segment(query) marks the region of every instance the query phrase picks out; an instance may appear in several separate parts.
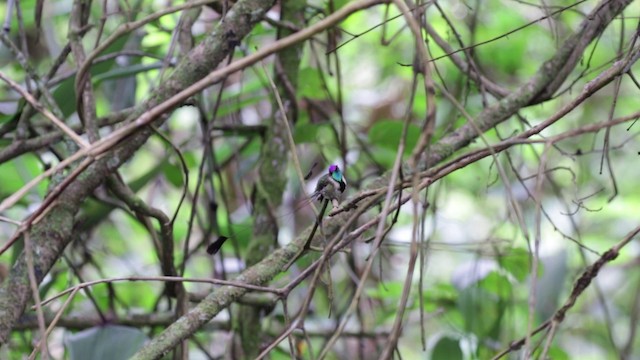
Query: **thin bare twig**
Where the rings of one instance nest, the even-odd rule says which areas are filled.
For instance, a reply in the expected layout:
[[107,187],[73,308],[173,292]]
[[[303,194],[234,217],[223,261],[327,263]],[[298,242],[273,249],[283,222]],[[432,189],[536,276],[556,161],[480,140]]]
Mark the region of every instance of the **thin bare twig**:
[[583,271],[580,277],[576,280],[569,296],[562,307],[557,310],[552,317],[533,330],[528,332],[526,336],[510,343],[509,347],[500,352],[491,359],[495,360],[499,359],[511,352],[518,350],[521,346],[525,344],[526,338],[533,336],[546,329],[555,322],[561,323],[564,319],[568,310],[572,308],[580,295],[586,290],[591,283],[597,276],[602,267],[613,260],[616,259],[621,249],[623,248],[640,233],[640,225],[630,232],[620,241],[603,254],[598,260]]
[[278,295],[282,292],[280,290],[272,288],[253,285],[236,281],[232,281],[207,278],[192,278],[168,276],[132,276],[128,277],[120,277],[95,280],[82,283],[67,289],[41,302],[42,306],[46,305],[58,298],[75,291],[98,284],[120,282],[133,282],[138,281],[183,282],[206,283],[217,285],[231,286],[256,291],[272,293]]
[[87,148],[89,144],[76,133],[67,126],[63,121],[59,119],[51,112],[43,106],[28,92],[15,82],[8,77],[2,72],[0,70],[0,79],[4,81],[15,90],[30,104],[37,110],[40,112],[56,126],[67,135],[82,148]]

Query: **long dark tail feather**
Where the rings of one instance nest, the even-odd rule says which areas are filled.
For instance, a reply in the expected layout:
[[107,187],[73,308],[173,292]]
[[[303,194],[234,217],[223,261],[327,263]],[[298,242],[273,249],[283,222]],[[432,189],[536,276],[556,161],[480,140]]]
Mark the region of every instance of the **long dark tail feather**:
[[219,236],[215,241],[208,246],[206,250],[208,254],[213,255],[217,253],[228,238],[229,237],[223,236]]
[[295,213],[302,209],[303,208],[309,205],[312,201],[317,200],[321,202],[325,199],[324,198],[320,193],[321,192],[315,192],[312,194],[307,198],[301,201],[296,205],[291,213]]
[[325,199],[321,210],[319,213],[313,228],[309,236],[306,240],[303,246],[300,250],[285,266],[283,270],[285,271],[289,269],[290,266],[294,263],[310,248],[312,240],[319,226],[321,226],[322,218],[328,206],[329,200]]
[[[303,200],[297,205],[295,207],[291,213],[281,215],[282,217],[297,213],[298,211],[307,206],[313,201],[316,200],[323,202],[325,199],[320,192],[315,192],[308,197],[308,198]],[[210,255],[214,255],[219,252],[222,246],[229,237],[222,235],[220,235],[215,241],[208,246],[206,250]]]

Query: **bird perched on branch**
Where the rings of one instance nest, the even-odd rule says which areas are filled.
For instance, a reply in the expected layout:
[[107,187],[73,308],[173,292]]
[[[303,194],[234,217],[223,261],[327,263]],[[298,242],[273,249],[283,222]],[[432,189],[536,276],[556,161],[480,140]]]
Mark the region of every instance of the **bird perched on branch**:
[[340,198],[343,192],[345,191],[347,183],[338,165],[331,165],[328,170],[328,173],[324,175],[318,180],[315,191],[312,197],[315,197],[322,202],[324,200],[331,201],[334,209],[338,207]]
[[342,194],[346,190],[347,183],[339,167],[336,164],[329,166],[328,173],[320,177],[316,185],[315,192],[311,195],[310,199],[316,198],[323,203],[322,208],[318,215],[315,223],[309,236],[300,250],[284,268],[287,269],[301,256],[310,248],[313,237],[316,231],[321,224],[323,215],[330,201],[331,201],[334,209],[339,206],[339,200]]

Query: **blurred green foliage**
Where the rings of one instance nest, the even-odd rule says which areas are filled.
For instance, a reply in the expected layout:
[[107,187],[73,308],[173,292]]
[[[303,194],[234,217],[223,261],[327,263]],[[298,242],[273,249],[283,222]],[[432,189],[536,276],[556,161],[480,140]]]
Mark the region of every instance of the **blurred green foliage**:
[[[407,358],[458,359],[488,359],[550,317],[568,297],[576,277],[636,225],[640,199],[636,184],[639,173],[636,123],[611,128],[609,162],[618,192],[614,199],[613,180],[605,166],[601,168],[604,131],[570,137],[549,147],[543,143],[521,145],[461,168],[432,185],[427,196],[426,231],[420,244],[425,254],[409,289],[404,287],[413,214],[410,205],[401,209],[396,227],[385,240],[358,307],[358,320],[349,323],[348,331],[370,333],[389,331],[394,322],[404,291],[410,292],[398,351]],[[192,102],[174,111],[160,129],[183,154],[189,173],[188,182],[174,149],[155,136],[118,172],[146,203],[173,217],[186,186],[187,195],[173,223],[174,263],[185,266],[184,277],[233,278],[243,266],[241,258],[252,238],[251,198],[256,189],[263,136],[257,126],[276,112],[272,92],[264,72],[273,70],[271,59],[238,73],[195,96]],[[420,74],[414,100],[409,104],[415,43],[401,16],[367,32],[398,13],[394,6],[381,6],[354,14],[341,23],[334,47],[359,36],[333,53],[324,34],[305,47],[297,92],[299,116],[292,133],[305,173],[311,172],[306,189],[311,194],[317,177],[332,163],[340,163],[349,182],[346,198],[365,188],[375,177],[392,168],[400,141],[405,141],[405,159],[417,143],[427,111],[427,99]],[[148,228],[109,192],[103,188],[82,207],[77,238],[41,285],[41,298],[51,297],[81,282],[110,277],[160,275],[159,256]],[[559,327],[547,355],[553,359],[617,358],[630,332],[640,277],[636,264],[639,254],[636,241],[589,287]],[[474,60],[488,77],[508,90],[524,83],[575,29],[596,2],[590,2],[473,49]],[[111,101],[105,85],[116,80],[135,78],[135,105],[142,103],[161,82],[163,59],[180,60],[185,53],[168,53],[180,15],[172,13],[138,31],[136,49],[145,54],[122,66],[116,57],[90,67],[99,115],[111,114]],[[621,35],[626,45],[637,24],[635,17],[616,18],[597,43],[590,45],[554,100],[523,109],[516,116],[483,135],[492,144],[542,122],[571,100],[582,87],[607,67],[617,52]],[[326,274],[304,325],[313,335],[306,353],[319,351],[349,305],[371,246],[358,240],[347,255],[340,255]],[[545,15],[545,10],[524,2],[491,0],[482,2],[439,2],[466,46],[493,39]],[[174,299],[167,299],[162,282],[121,282],[90,287],[97,308],[114,316],[175,310]],[[475,85],[447,57],[433,62],[433,78],[474,116],[496,100]],[[0,198],[5,199],[43,171],[43,163],[58,163],[52,149],[61,149],[63,144],[55,144],[0,164]],[[286,244],[315,221],[296,176],[284,195],[284,207],[272,211],[280,227],[277,243]],[[607,119],[613,99],[613,89],[606,87],[534,139],[540,140]],[[435,94],[437,109],[434,142],[463,126],[467,121],[439,90]],[[44,19],[44,26],[56,36],[42,40],[53,50],[67,37],[70,0],[47,1],[54,14]],[[49,89],[69,124],[78,125],[73,74]],[[277,32],[272,24],[259,25],[235,52],[234,60],[268,45]],[[624,77],[614,114],[619,117],[638,111],[637,86]],[[44,198],[49,182],[44,180],[3,217],[23,218]],[[84,358],[73,342],[66,342],[66,354],[61,340],[77,331],[58,328],[50,338],[53,358]],[[16,360],[29,351],[38,332],[14,331],[9,348],[0,355]],[[453,30],[433,5],[426,11],[430,25],[455,49],[461,47]],[[190,345],[193,354],[225,352],[217,337],[204,330],[197,336],[205,346]],[[103,39],[135,12],[121,2],[105,23]],[[219,18],[207,7],[193,28],[198,42]],[[96,313],[93,302],[79,291],[65,313]],[[21,81],[27,76],[5,51],[0,53],[3,73]],[[114,346],[121,335],[117,330],[94,338],[102,327],[93,327],[86,336],[100,346]],[[281,302],[263,324],[270,336],[283,330]],[[340,344],[350,352],[366,346],[372,355],[384,345],[355,338]],[[231,239],[214,258],[207,255],[203,248],[221,235]],[[35,1],[21,1],[25,28],[33,30]],[[535,305],[530,305],[536,239],[540,240]],[[308,285],[303,283],[288,299],[289,313],[303,302]],[[100,55],[116,54],[126,48],[133,37],[126,34]],[[160,2],[139,1],[138,7],[145,15],[164,7]],[[211,284],[186,284],[189,291],[201,294],[213,290]],[[57,54],[50,54],[35,65],[42,76]],[[16,94],[3,85],[0,96],[17,107]],[[272,286],[284,286],[298,274],[292,271],[277,278]],[[273,354],[274,359],[290,357],[284,341]],[[432,58],[446,54],[429,38],[428,45]],[[484,141],[476,140],[455,155],[485,147]],[[89,31],[83,43],[90,50],[97,39],[96,31]],[[422,351],[420,310],[424,312],[426,351]],[[538,194],[535,180],[542,166],[546,177]],[[95,3],[90,21],[95,25],[103,14]],[[459,272],[473,280],[461,286],[453,280]],[[406,139],[400,138],[408,107],[410,115]],[[14,229],[2,222],[3,244]],[[69,59],[60,72],[73,72],[77,64]],[[207,128],[212,152],[207,153],[202,128]],[[0,125],[10,124],[15,114],[1,114]],[[307,14],[311,23],[322,17],[311,7]],[[540,199],[544,212],[538,225],[536,199]],[[483,262],[493,264],[486,273],[473,266]],[[640,345],[638,338],[631,339],[633,359]],[[4,150],[14,139],[6,135],[0,144]],[[54,300],[51,309],[59,309],[67,298]],[[0,260],[10,266],[13,259],[5,253]],[[11,22],[11,35],[18,33],[16,22]],[[628,9],[628,15],[639,9],[637,2]],[[531,339],[536,344],[543,343],[544,335]],[[529,325],[529,311],[534,311],[534,324]],[[334,10],[348,2],[334,1]],[[306,258],[297,263],[301,267],[311,262]],[[378,207],[362,217],[369,220]],[[160,228],[151,218],[152,231]],[[553,9],[568,4],[559,0]],[[340,78],[334,62],[340,61]]]

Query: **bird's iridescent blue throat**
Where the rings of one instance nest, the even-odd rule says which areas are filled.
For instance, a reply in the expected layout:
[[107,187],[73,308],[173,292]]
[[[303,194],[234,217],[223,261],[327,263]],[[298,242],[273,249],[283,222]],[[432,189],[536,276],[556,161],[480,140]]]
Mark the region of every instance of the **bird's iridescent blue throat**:
[[339,182],[343,181],[343,176],[340,170],[338,169],[331,174],[333,179]]
[[340,192],[344,192],[346,188],[347,183],[338,165],[332,164],[329,168],[329,173],[331,176],[332,180],[336,181],[339,186]]

